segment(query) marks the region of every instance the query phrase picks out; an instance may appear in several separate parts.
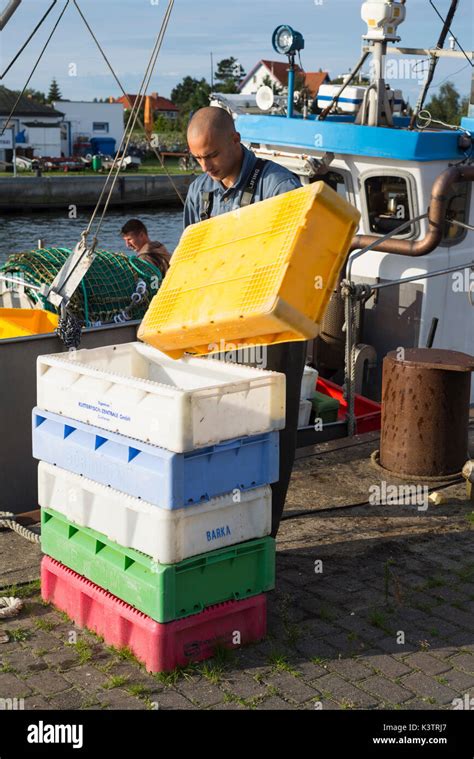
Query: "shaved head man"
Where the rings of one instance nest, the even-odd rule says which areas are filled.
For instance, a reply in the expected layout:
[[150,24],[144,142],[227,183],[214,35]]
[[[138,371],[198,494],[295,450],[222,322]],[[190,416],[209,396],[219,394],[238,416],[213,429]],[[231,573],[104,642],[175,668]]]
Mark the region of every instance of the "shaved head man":
[[[274,162],[257,158],[254,153],[242,145],[232,117],[226,110],[218,107],[205,107],[196,112],[189,124],[187,135],[190,152],[198,162],[204,172],[190,186],[185,203],[184,216],[184,226],[190,225],[253,203],[291,191],[301,186],[299,179],[284,167]],[[286,428],[279,433],[279,481],[272,484],[272,537],[276,536],[283,510],[295,454],[300,398],[300,389],[306,354],[306,342],[294,342],[268,346],[266,350],[266,369],[284,373],[286,377]],[[246,357],[236,350],[238,362],[246,363]]]
[[210,178],[221,183],[227,188],[231,187],[239,175],[243,158],[240,135],[236,130],[232,116],[222,108],[207,107],[199,110],[193,117],[188,127],[187,136],[190,152]]
[[[271,161],[263,161],[242,145],[232,117],[227,111],[219,107],[206,107],[197,111],[193,116],[188,126],[187,135],[189,150],[202,169],[203,175],[197,178],[189,188],[184,211],[184,226],[233,210],[249,203],[255,202],[284,193],[301,186],[299,179],[285,168]],[[250,183],[251,192],[247,192]]]

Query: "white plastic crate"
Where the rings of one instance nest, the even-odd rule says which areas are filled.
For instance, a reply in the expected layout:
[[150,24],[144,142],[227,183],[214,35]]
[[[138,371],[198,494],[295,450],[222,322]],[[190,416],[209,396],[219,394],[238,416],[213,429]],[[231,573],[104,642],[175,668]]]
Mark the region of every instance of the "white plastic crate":
[[138,342],[41,356],[37,360],[37,405],[42,409],[56,413],[180,453],[231,439],[282,429],[285,425],[285,378],[283,374],[220,361],[197,358],[171,359],[156,349]]
[[300,400],[307,400],[311,398],[315,390],[318,379],[319,374],[317,370],[309,366],[305,366],[303,375],[302,379],[300,395]]
[[[361,107],[363,102],[364,96],[367,90],[367,86],[348,85],[344,90],[338,100],[337,107],[342,113],[357,113]],[[342,88],[343,84],[328,84],[320,86],[317,96],[317,103],[318,107],[324,109],[330,104],[336,94],[340,92]],[[388,97],[392,104],[395,113],[401,113],[403,102],[403,94],[401,90],[395,90],[388,88],[387,93]]]
[[190,557],[268,535],[271,531],[271,487],[267,486],[246,491],[237,491],[212,499],[206,503],[179,510],[166,510],[50,464],[40,462],[38,470],[38,499],[41,507],[54,509],[78,525],[96,530],[122,546],[135,549],[163,564],[173,564]]
[[[338,108],[345,113],[357,113],[362,103],[366,87],[356,86],[347,86],[338,101]],[[326,108],[331,102],[333,98],[342,88],[342,84],[328,84],[326,85],[321,85],[318,91],[317,100],[317,104],[319,108]]]
[[305,399],[301,399],[300,402],[298,422],[298,428],[305,427],[309,424],[310,417],[312,409],[312,405],[311,401]]

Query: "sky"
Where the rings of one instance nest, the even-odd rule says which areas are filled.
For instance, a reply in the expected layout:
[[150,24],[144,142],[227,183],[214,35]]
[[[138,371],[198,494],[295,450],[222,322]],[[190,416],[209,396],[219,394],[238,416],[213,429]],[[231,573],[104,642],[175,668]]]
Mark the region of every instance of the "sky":
[[[186,75],[210,80],[210,55],[212,51],[215,65],[222,58],[235,56],[247,72],[262,58],[280,59],[271,46],[272,31],[280,24],[288,24],[304,34],[305,40],[302,60],[305,71],[328,70],[332,78],[354,67],[360,55],[361,37],[367,29],[360,16],[361,1],[357,0],[176,0],[149,90],[168,97],[173,87]],[[76,0],[105,51],[126,91],[137,93],[169,0]],[[53,76],[57,79],[63,98],[71,100],[88,100],[120,95],[119,89],[71,0],[70,4],[30,82],[29,87],[47,92]],[[1,74],[50,4],[52,0],[24,0],[0,36],[0,70]],[[400,27],[401,45],[408,47],[434,47],[442,24],[428,0],[406,0],[407,19]],[[59,0],[43,26],[14,66],[0,82],[11,90],[22,88],[66,0]],[[433,91],[445,80],[453,81],[463,96],[469,93],[472,69],[467,60],[463,58],[440,61],[435,75]],[[465,50],[473,49],[474,39],[472,0],[460,0],[452,30]],[[392,82],[413,103],[419,90],[420,69],[409,71],[400,65],[398,55],[391,67]],[[451,0],[434,0],[436,7],[445,17]],[[5,8],[6,0],[0,0],[0,8]]]

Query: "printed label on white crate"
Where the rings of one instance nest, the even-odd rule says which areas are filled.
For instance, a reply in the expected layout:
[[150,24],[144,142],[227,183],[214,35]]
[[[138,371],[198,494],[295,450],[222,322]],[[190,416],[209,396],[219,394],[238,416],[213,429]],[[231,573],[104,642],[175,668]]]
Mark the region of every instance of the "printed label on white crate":
[[226,362],[192,358],[173,360],[155,349],[137,342],[120,345],[78,350],[70,358],[65,354],[39,356],[37,363],[37,403],[40,408],[57,413],[179,453],[237,438],[283,429],[285,425],[285,376],[279,373]]
[[123,414],[112,409],[111,404],[99,401],[97,401],[97,405],[90,404],[82,401],[78,401],[78,407],[89,411],[96,412],[98,420],[107,421],[111,418],[126,422],[131,422],[131,416],[129,415]]
[[216,540],[220,540],[220,539],[231,535],[232,533],[229,525],[225,525],[225,526],[210,530],[206,532],[206,537],[209,542]]
[[152,504],[44,462],[40,462],[38,472],[38,498],[40,507],[52,509],[62,514],[73,523],[96,530],[122,546],[132,548],[145,554],[161,564],[174,564],[190,557],[228,546],[269,535],[271,531],[271,487],[266,486],[239,493],[239,498],[235,499],[235,492],[216,497],[205,503],[179,510],[161,509]]

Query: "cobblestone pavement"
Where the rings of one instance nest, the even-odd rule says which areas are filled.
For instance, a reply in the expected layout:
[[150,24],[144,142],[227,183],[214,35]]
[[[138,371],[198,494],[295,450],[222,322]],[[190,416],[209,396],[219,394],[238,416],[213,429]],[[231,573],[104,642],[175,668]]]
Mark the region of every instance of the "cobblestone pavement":
[[[26,602],[20,617],[0,622],[0,633],[8,631],[9,641],[0,645],[0,699],[24,699],[24,709],[198,709],[221,710],[393,709],[452,710],[460,698],[474,697],[474,562],[472,550],[473,504],[466,500],[464,487],[458,484],[442,491],[447,502],[424,510],[411,505],[343,507],[369,499],[369,487],[380,482],[380,473],[367,462],[375,444],[369,443],[303,457],[296,462],[287,505],[277,542],[277,589],[269,595],[268,637],[264,642],[217,656],[212,660],[168,674],[150,675],[129,653],[110,650],[96,635],[74,627],[67,617],[41,602],[38,581],[18,587]],[[12,533],[0,532],[0,549],[7,539],[11,550],[29,553],[39,567],[40,550]],[[298,517],[302,509],[312,512]]]

